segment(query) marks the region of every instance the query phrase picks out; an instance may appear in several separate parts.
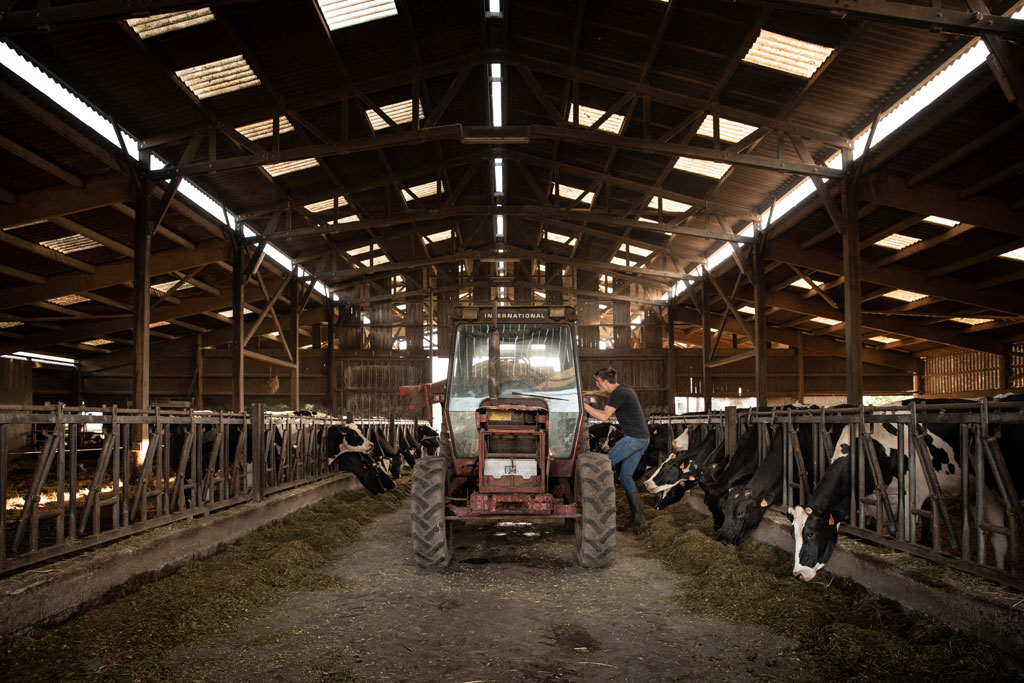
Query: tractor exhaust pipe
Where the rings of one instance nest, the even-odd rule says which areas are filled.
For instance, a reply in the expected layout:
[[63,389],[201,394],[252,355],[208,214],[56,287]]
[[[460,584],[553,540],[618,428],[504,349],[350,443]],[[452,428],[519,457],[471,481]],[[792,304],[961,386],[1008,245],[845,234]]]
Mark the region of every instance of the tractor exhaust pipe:
[[500,338],[497,319],[497,301],[494,301],[492,307],[491,323],[488,347],[488,394],[490,399],[496,399],[499,393],[500,353]]

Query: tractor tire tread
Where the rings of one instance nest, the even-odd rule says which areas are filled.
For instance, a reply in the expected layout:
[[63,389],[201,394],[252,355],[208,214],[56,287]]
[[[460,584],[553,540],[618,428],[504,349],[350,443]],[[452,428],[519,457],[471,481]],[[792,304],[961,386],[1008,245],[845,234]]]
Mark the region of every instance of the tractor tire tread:
[[616,515],[614,481],[609,460],[604,454],[584,453],[579,455],[576,472],[578,496],[581,509],[581,517],[577,523],[577,559],[580,565],[587,568],[598,568],[608,566],[613,561],[616,542]]
[[448,565],[451,559],[451,522],[445,520],[447,479],[449,475],[448,460],[437,456],[428,456],[419,459],[413,469],[410,504],[411,534],[414,554],[417,565],[424,568],[442,568]]

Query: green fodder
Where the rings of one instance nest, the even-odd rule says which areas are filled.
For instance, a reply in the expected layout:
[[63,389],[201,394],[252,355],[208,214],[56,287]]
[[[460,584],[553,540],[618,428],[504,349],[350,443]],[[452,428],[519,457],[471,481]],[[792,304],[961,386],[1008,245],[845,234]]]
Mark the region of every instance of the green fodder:
[[726,546],[715,541],[711,521],[683,502],[651,516],[648,526],[637,535],[642,548],[682,577],[678,601],[682,608],[692,613],[763,626],[798,642],[791,656],[808,680],[874,680],[893,675],[904,681],[1020,680],[1019,674],[1008,669],[1005,656],[995,648],[949,629],[935,620],[906,613],[897,603],[876,598],[853,582],[821,576],[809,584],[792,577],[792,555],[750,539],[739,546]]
[[297,592],[340,588],[341,581],[323,572],[331,553],[359,539],[363,525],[377,516],[397,509],[409,492],[409,483],[400,483],[392,492],[371,498],[365,491],[343,492],[269,524],[210,557],[186,563],[173,574],[160,580],[140,579],[119,588],[106,602],[57,627],[37,628],[7,644],[0,656],[0,671],[5,672],[4,680],[42,681],[151,680],[164,650],[231,631],[234,621],[255,615]]

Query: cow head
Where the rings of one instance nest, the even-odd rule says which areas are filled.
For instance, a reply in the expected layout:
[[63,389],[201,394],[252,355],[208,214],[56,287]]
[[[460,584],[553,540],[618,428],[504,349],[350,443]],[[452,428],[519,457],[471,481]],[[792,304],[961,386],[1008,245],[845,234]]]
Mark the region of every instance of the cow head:
[[335,460],[339,470],[352,473],[367,490],[374,495],[393,489],[395,484],[378,466],[371,456],[365,453],[348,451],[340,453]]
[[676,485],[662,492],[654,507],[658,510],[662,510],[671,505],[682,500],[685,495],[687,489],[681,485]]
[[808,508],[789,508],[789,514],[793,517],[794,551],[794,562],[793,575],[805,582],[813,580],[817,573],[829,559],[837,543],[839,524],[831,514],[818,511]]
[[771,492],[758,496],[749,488],[742,486],[736,486],[729,490],[724,509],[724,520],[717,537],[718,541],[727,545],[731,544],[738,545],[748,538],[758,526],[766,511],[774,502],[775,494]]
[[683,492],[694,485],[697,477],[689,471],[690,461],[686,454],[681,453],[674,455],[659,465],[655,471],[643,484],[651,494],[664,492],[678,485],[684,487]]
[[366,437],[357,425],[350,423],[341,425],[334,425],[329,428],[326,441],[328,455],[332,459],[345,452],[356,452],[370,455],[374,448],[373,442]]

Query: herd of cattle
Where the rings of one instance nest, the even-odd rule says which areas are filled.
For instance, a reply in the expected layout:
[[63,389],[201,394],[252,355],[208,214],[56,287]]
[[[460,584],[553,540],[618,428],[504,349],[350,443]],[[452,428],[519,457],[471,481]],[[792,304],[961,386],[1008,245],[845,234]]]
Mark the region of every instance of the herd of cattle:
[[[869,515],[887,518],[884,508],[894,509],[898,475],[903,472],[903,486],[914,477],[912,509],[929,509],[931,496],[926,476],[936,483],[944,501],[959,499],[962,488],[960,425],[955,422],[928,421],[920,438],[927,454],[915,459],[906,422],[877,422],[865,425],[861,434],[859,423],[819,425],[782,421],[774,425],[750,425],[741,431],[730,454],[720,433],[706,425],[691,426],[675,437],[669,424],[648,424],[652,439],[634,474],[636,482],[658,498],[654,506],[660,510],[683,499],[688,491],[699,487],[712,517],[719,542],[738,545],[753,533],[769,508],[782,503],[784,486],[802,483],[805,491],[804,506],[788,508],[795,544],[793,576],[809,582],[825,564],[836,546],[839,525],[849,521],[854,484],[851,480],[851,443],[867,438],[875,457],[870,467],[864,464],[860,490],[866,493],[884,487],[891,500],[876,501]],[[341,470],[351,472],[374,494],[392,489],[404,463],[411,465],[419,455],[437,454],[438,434],[427,425],[398,427],[396,440],[390,440],[381,425],[360,428],[351,424],[331,427],[327,436],[327,451]],[[993,435],[1005,457],[1009,481],[999,483],[987,469],[984,520],[988,526],[1003,527],[1006,506],[1024,487],[1024,422],[1003,423]],[[590,451],[606,453],[622,433],[615,424],[603,423],[589,426]],[[997,568],[1005,568],[1008,537],[998,532],[987,533]],[[826,468],[815,477],[815,427],[831,452]],[[929,525],[925,525],[919,542],[929,544]],[[923,469],[922,461],[929,464],[933,477]],[[793,464],[786,465],[790,452],[795,453]],[[1024,396],[1012,396],[1007,401],[1021,401]],[[767,437],[767,447],[758,443]]]

